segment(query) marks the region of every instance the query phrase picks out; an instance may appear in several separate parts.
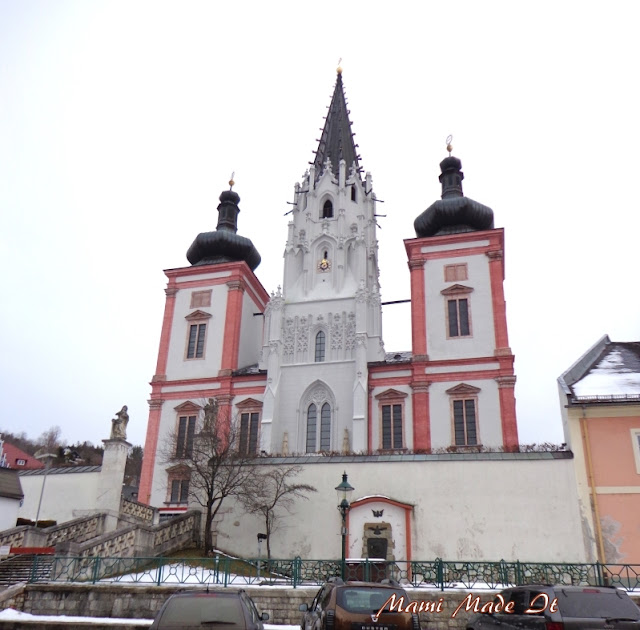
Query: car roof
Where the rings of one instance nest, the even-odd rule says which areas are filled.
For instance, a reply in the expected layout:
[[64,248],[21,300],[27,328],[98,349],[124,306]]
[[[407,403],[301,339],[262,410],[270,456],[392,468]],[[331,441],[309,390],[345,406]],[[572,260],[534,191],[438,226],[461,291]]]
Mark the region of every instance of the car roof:
[[599,586],[591,585],[573,585],[551,584],[529,584],[525,585],[514,586],[503,590],[518,590],[539,589],[560,589],[569,592],[582,592],[588,589],[589,591],[608,592],[619,590],[621,590],[614,586],[598,585]]

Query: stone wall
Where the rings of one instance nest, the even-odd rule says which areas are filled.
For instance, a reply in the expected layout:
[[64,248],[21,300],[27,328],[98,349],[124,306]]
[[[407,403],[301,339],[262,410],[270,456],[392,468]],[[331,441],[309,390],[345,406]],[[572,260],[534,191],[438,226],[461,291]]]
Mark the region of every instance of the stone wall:
[[135,501],[122,498],[121,503],[120,513],[129,515],[147,523],[151,524],[154,520],[156,510],[149,506]]

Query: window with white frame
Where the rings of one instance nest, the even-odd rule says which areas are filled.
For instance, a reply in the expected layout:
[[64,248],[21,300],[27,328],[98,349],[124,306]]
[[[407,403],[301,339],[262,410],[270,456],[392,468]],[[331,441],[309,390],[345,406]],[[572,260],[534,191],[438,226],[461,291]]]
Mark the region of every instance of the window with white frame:
[[198,310],[185,317],[188,323],[187,330],[187,340],[185,354],[185,359],[202,359],[205,357],[207,328],[207,321],[212,315]]
[[464,383],[449,389],[446,393],[450,396],[451,410],[452,436],[452,444],[456,446],[476,446],[480,444],[478,425],[478,398],[479,388]]
[[408,394],[394,389],[389,389],[374,397],[378,400],[379,408],[379,424],[380,448],[384,450],[402,449],[405,448],[404,426],[404,403]]
[[468,337],[472,335],[470,308],[470,295],[473,289],[462,285],[457,284],[440,292],[445,298],[446,333],[447,339],[462,337]]
[[632,446],[636,468],[636,472],[640,475],[640,428],[631,428],[631,438]]

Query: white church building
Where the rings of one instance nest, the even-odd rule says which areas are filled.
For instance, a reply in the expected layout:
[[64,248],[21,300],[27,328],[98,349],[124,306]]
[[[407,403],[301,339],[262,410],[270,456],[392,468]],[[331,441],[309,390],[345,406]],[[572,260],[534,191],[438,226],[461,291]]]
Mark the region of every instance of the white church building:
[[[186,444],[194,437],[205,399],[216,397],[222,415],[239,424],[241,448],[264,457],[265,465],[297,464],[304,468],[298,480],[314,485],[319,491],[297,505],[271,543],[274,557],[331,558],[340,557],[340,521],[334,489],[345,470],[355,491],[349,516],[347,556],[360,558],[384,555],[391,560],[467,560],[584,561],[592,558],[592,543],[580,520],[571,451],[519,453],[514,391],[514,356],[509,345],[504,294],[504,230],[494,227],[493,210],[463,195],[461,161],[450,155],[441,162],[442,197],[415,218],[415,234],[405,240],[411,289],[412,349],[386,353],[383,340],[375,198],[371,176],[359,167],[340,70],[315,159],[302,181],[295,185],[295,202],[285,235],[283,286],[269,296],[254,273],[261,258],[250,240],[236,233],[240,198],[233,189],[221,193],[217,231],[199,233],[188,252],[189,266],[165,271],[168,281],[156,372],[153,380],[139,499],[172,515],[188,509],[188,468],[161,455],[172,435]],[[256,536],[262,523],[230,503],[216,526],[218,547],[245,556],[255,555]]]

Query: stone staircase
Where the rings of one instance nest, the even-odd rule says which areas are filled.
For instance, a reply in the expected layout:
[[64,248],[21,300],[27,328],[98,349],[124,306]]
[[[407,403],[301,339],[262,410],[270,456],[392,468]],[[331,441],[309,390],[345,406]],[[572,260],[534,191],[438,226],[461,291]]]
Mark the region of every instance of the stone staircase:
[[37,561],[34,565],[35,554],[19,554],[11,557],[0,562],[0,588],[21,582],[27,582],[31,580],[38,581],[47,581],[50,576],[54,558],[52,555],[37,555]]

